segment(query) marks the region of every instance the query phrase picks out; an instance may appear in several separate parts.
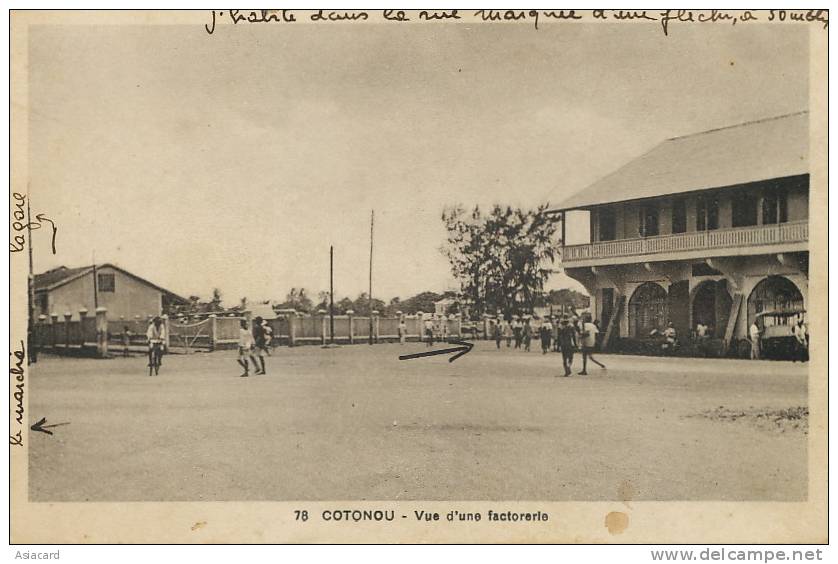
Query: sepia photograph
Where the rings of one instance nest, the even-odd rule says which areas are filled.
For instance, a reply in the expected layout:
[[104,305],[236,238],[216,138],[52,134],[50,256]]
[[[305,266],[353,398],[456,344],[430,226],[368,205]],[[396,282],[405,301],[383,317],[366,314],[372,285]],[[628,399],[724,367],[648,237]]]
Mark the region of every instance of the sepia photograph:
[[826,10],[225,10],[178,11],[11,11],[10,372],[11,540],[31,543],[514,542],[583,543],[826,543],[826,241]]

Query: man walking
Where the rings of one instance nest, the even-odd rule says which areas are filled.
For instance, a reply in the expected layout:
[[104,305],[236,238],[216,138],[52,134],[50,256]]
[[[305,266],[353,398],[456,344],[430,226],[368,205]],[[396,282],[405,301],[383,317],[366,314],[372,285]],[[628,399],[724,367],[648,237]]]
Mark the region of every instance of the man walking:
[[540,328],[540,336],[542,352],[543,354],[547,354],[550,349],[553,329],[551,321],[549,317],[546,317]]
[[531,324],[531,319],[528,317],[526,317],[524,323],[522,330],[522,338],[525,352],[530,352],[531,343],[533,331],[533,328]]
[[512,328],[513,332],[515,345],[514,346],[515,349],[520,349],[522,342],[522,324],[518,316],[514,316],[512,324]]
[[567,315],[563,315],[561,319],[557,342],[561,350],[564,373],[564,377],[571,376],[574,352],[577,347],[577,334],[574,326],[570,324],[570,321]]
[[255,368],[255,374],[265,374],[265,356],[269,354],[267,350],[266,334],[265,331],[262,318],[257,316],[254,320],[252,332],[255,344],[255,352],[257,353],[259,364],[254,364]]
[[434,323],[431,318],[427,318],[424,322],[424,330],[427,340],[427,346],[429,347],[433,346],[434,340]]
[[402,314],[399,321],[398,330],[399,341],[401,345],[404,345],[406,340],[406,335],[407,331],[405,318]]
[[581,321],[581,326],[582,330],[581,337],[583,364],[582,370],[578,375],[587,375],[586,367],[588,359],[595,364],[597,364],[602,369],[606,369],[605,365],[594,359],[593,355],[596,345],[599,330],[595,324],[591,322],[590,314],[585,314]]
[[759,360],[760,356],[760,331],[755,319],[749,329],[749,338],[751,346],[750,357],[751,360]]
[[256,359],[253,357],[252,350],[254,343],[253,334],[248,329],[248,325],[246,320],[242,319],[240,322],[239,339],[239,357],[237,361],[244,369],[244,373],[241,374],[240,377],[249,377],[249,367],[248,358],[253,361],[255,368],[257,365]]

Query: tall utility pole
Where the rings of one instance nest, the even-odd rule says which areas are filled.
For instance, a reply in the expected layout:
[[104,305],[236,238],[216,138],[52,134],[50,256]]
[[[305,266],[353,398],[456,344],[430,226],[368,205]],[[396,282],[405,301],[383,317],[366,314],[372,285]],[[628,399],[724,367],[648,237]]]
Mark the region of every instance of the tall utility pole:
[[369,277],[369,295],[368,293],[369,301],[369,343],[371,346],[374,342],[373,335],[373,308],[372,285],[373,254],[373,240],[374,218],[374,209],[371,212],[370,237],[370,254]]
[[94,301],[94,312],[98,307],[98,281],[96,268],[95,253],[95,249],[92,254],[93,268],[93,279]]
[[33,256],[33,248],[29,199],[27,197],[27,211],[28,263],[29,270],[28,281],[28,301],[27,346],[28,351],[27,358],[29,363],[33,357],[36,358],[37,352],[33,350],[34,340],[34,279]]
[[329,305],[330,325],[330,336],[329,343],[334,345],[334,286],[333,263],[333,246],[330,246],[330,290],[329,297],[330,301]]

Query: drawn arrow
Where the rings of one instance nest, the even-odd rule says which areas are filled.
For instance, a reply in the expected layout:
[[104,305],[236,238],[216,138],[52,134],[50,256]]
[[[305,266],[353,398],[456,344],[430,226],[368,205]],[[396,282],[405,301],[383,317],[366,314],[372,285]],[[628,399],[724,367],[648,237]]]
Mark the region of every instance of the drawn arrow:
[[429,351],[404,355],[399,356],[399,360],[405,360],[450,353],[457,353],[450,357],[447,361],[452,362],[466,354],[475,346],[469,342],[457,340],[453,340],[452,343],[460,345],[456,347]]
[[31,430],[36,431],[42,432],[47,434],[52,435],[52,431],[48,430],[49,428],[53,428],[58,426],[67,425],[70,423],[68,422],[45,425],[47,419],[44,417],[30,427]]

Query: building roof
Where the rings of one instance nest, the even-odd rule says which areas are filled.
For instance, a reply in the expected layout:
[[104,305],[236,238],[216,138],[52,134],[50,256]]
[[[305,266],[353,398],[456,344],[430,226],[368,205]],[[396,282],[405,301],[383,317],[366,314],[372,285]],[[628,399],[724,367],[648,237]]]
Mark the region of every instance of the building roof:
[[602,204],[641,199],[714,188],[718,188],[809,173],[808,146],[808,111],[759,120],[669,139],[559,204],[554,210],[582,209]]
[[[62,266],[55,268],[40,274],[35,275],[34,280],[34,291],[49,291],[82,277],[93,271],[94,265],[74,268],[69,268]],[[160,291],[185,303],[189,301],[188,300],[139,276],[110,263],[98,265],[95,268],[111,268],[119,271],[126,275],[155,288]]]
[[68,281],[75,278],[84,273],[92,269],[90,266],[74,268],[68,268],[65,266],[61,266],[40,274],[36,274],[34,278],[34,287],[35,291],[50,289],[53,287],[59,286]]

